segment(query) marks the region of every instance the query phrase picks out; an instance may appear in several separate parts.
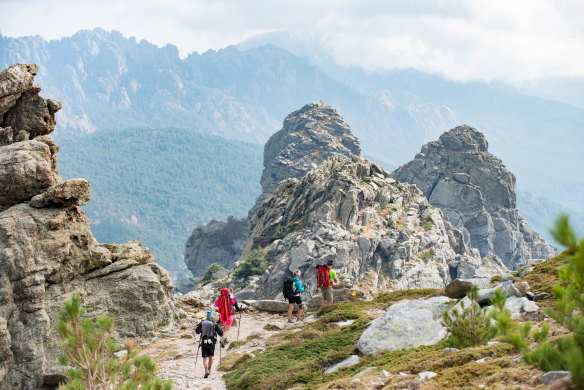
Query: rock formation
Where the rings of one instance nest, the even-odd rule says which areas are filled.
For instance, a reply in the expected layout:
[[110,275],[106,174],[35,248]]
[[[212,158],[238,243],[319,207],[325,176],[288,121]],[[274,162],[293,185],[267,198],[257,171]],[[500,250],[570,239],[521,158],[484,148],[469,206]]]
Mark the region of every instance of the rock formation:
[[389,307],[384,315],[374,320],[361,336],[358,342],[357,347],[362,354],[374,354],[381,351],[391,351],[416,347],[422,345],[432,345],[446,337],[448,333],[446,328],[441,325],[444,310],[451,308],[445,304],[452,300],[444,296],[430,298],[425,300],[419,299],[413,301],[403,300]]
[[468,126],[460,126],[442,134],[438,140],[425,144],[413,160],[394,171],[391,176],[400,181],[415,184],[424,194],[432,205],[440,208],[449,219],[451,223],[463,232],[465,242],[478,249],[483,257],[493,254],[499,257],[509,269],[517,269],[531,262],[544,260],[555,255],[555,250],[546,244],[537,232],[533,231],[519,214],[516,205],[515,176],[507,170],[500,160],[488,152],[488,144],[485,136],[475,129]]
[[442,212],[429,204],[421,192],[413,185],[400,183],[393,179],[378,165],[358,156],[351,157],[333,156],[301,179],[289,179],[282,181],[260,207],[251,222],[251,232],[237,267],[254,248],[262,247],[269,267],[264,274],[249,277],[245,280],[235,280],[236,285],[247,285],[239,294],[240,298],[253,297],[272,297],[280,294],[282,281],[293,269],[301,269],[306,282],[314,290],[316,274],[315,265],[332,259],[339,273],[359,285],[367,295],[382,290],[433,287],[443,287],[454,278],[472,278],[505,272],[504,264],[491,261],[485,267],[477,251],[469,249],[464,243],[462,233],[443,218]]
[[322,102],[314,102],[306,105],[300,109],[289,114],[284,120],[282,129],[271,136],[264,148],[264,169],[260,182],[263,190],[249,213],[250,220],[261,204],[273,191],[281,181],[290,178],[301,179],[305,174],[314,169],[330,157],[337,155],[347,156],[360,155],[359,139],[352,134],[349,127],[334,108]]
[[264,148],[264,169],[261,179],[262,192],[248,214],[248,218],[239,219],[229,218],[228,222],[211,221],[207,225],[195,228],[187,243],[185,254],[185,263],[194,276],[202,276],[210,263],[218,262],[226,268],[230,268],[240,255],[249,233],[249,222],[267,196],[272,192],[280,181],[290,178],[300,179],[308,172],[314,169],[331,156],[340,155],[348,157],[360,154],[359,139],[350,133],[350,128],[334,108],[322,102],[314,102],[306,105],[299,110],[293,112],[284,119],[282,128],[269,139]]
[[249,231],[249,221],[247,218],[237,219],[230,216],[226,222],[216,220],[212,220],[205,225],[196,227],[191,235],[187,240],[185,252],[185,263],[195,277],[202,276],[209,265],[216,261],[228,270],[239,257],[245,245]]
[[1,388],[16,388],[35,389],[55,378],[53,374],[59,349],[54,329],[54,322],[65,301],[76,291],[81,295],[82,303],[91,317],[106,313],[115,316],[115,325],[119,336],[143,336],[174,322],[174,302],[171,295],[172,286],[168,273],[156,263],[150,251],[135,241],[124,244],[98,244],[91,233],[89,221],[80,207],[90,200],[90,184],[84,179],[62,180],[57,171],[57,146],[48,134],[56,127],[54,115],[62,103],[50,99],[45,100],[39,96],[40,87],[32,85],[37,66],[17,64],[0,72],[0,206],[0,380]]

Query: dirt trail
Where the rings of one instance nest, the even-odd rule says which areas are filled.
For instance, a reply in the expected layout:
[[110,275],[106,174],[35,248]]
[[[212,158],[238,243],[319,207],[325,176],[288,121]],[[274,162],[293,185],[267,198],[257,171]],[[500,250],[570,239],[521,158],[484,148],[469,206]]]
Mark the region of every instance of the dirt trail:
[[[226,388],[222,372],[216,369],[219,365],[220,349],[218,342],[216,346],[215,356],[210,377],[205,379],[201,355],[196,359],[198,337],[194,337],[194,326],[201,320],[189,319],[188,327],[183,324],[181,330],[177,331],[176,335],[162,337],[144,348],[143,352],[152,356],[157,363],[158,372],[160,377],[174,380],[173,389],[197,389],[222,390]],[[247,352],[264,347],[266,341],[275,331],[263,330],[268,323],[276,323],[283,326],[287,320],[285,314],[279,315],[270,314],[263,312],[254,311],[242,313],[242,324],[240,331],[239,340],[244,340],[254,332],[262,332],[260,337],[236,348],[229,349],[225,348],[221,350],[222,356]],[[237,327],[233,326],[229,333],[229,340],[234,341],[237,337]]]

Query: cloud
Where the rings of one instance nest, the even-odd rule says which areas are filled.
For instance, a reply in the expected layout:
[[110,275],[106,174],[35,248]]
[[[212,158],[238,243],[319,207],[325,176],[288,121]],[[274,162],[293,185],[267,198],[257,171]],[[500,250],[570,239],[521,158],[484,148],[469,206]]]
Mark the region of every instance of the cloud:
[[440,73],[454,80],[498,80],[515,82],[550,76],[584,76],[584,4],[577,0],[464,0],[372,0],[368,1],[330,0],[312,1],[242,0],[141,0],[102,0],[98,1],[48,0],[0,0],[0,24],[3,33],[10,36],[37,35],[50,39],[73,35],[78,30],[99,27],[121,31],[125,35],[147,40],[160,46],[170,43],[177,45],[183,56],[191,52],[222,48],[260,33],[286,30],[297,42],[288,44],[310,49],[314,58],[332,58],[338,63],[373,70],[383,70],[412,67],[423,71]]

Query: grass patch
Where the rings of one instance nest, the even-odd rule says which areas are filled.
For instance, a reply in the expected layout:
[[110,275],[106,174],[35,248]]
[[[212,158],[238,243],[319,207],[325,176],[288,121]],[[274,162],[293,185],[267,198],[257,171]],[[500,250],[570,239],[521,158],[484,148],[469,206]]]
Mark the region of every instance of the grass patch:
[[405,299],[420,299],[418,298],[426,299],[432,297],[439,296],[444,294],[444,290],[442,289],[424,288],[426,289],[419,289],[401,290],[390,292],[383,293],[374,298],[374,302],[381,303],[387,303],[392,304]]
[[[304,388],[312,388],[319,384],[329,382],[329,377],[323,377],[323,369],[346,358],[356,352],[356,343],[372,318],[364,311],[379,304],[372,302],[357,301],[330,305],[320,310],[317,315],[318,320],[307,325],[300,332],[281,335],[266,351],[250,360],[245,360],[245,364],[238,363],[234,364],[232,369],[225,376],[226,384],[229,389],[281,389],[288,388],[296,384],[300,385]],[[332,327],[331,323],[349,319],[357,320],[351,325],[343,327]]]
[[[523,277],[519,279],[528,283],[529,283],[531,291],[536,292],[544,292],[552,294],[554,285],[558,284],[563,286],[567,285],[565,283],[560,281],[558,273],[559,268],[565,264],[568,257],[572,254],[569,251],[565,251],[560,254],[542,263],[527,266],[535,269]],[[519,275],[526,267],[524,267],[515,273],[515,275]]]

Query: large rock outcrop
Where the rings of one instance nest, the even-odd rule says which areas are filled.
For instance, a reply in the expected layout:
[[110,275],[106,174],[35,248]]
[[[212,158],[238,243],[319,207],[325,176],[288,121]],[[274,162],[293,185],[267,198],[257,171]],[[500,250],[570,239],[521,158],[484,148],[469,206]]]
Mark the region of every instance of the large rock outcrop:
[[333,107],[322,102],[314,102],[306,105],[300,109],[289,114],[284,120],[282,129],[271,136],[264,148],[264,169],[260,182],[263,191],[248,214],[251,219],[261,204],[273,191],[281,181],[290,178],[301,179],[305,174],[314,169],[331,156],[340,155],[350,157],[361,153],[359,139],[351,133],[349,126]]
[[394,171],[391,176],[400,181],[415,184],[424,194],[432,205],[440,208],[449,219],[451,223],[463,232],[465,242],[478,249],[483,257],[493,254],[499,257],[509,269],[517,269],[531,262],[544,260],[556,254],[555,250],[546,243],[537,232],[533,231],[519,214],[516,205],[515,176],[507,170],[500,160],[488,152],[488,144],[485,136],[475,129],[468,126],[460,126],[444,133],[438,139],[425,145],[413,160]]
[[19,65],[0,72],[0,189],[0,321],[0,388],[35,389],[41,387],[54,368],[59,350],[54,329],[54,322],[65,301],[75,292],[79,293],[88,315],[92,317],[102,314],[114,315],[118,336],[143,336],[151,334],[160,327],[174,323],[174,302],[171,294],[172,286],[168,273],[156,263],[150,251],[135,241],[124,244],[98,244],[92,235],[89,221],[80,207],[90,200],[90,184],[84,179],[62,180],[57,171],[57,147],[49,134],[55,127],[54,114],[61,106],[60,102],[42,99],[38,94],[40,87],[31,86],[37,65]]
[[228,270],[238,258],[249,235],[249,222],[262,203],[281,181],[290,178],[300,179],[307,173],[317,167],[329,157],[339,155],[351,157],[360,154],[359,139],[352,134],[348,125],[333,107],[322,102],[315,102],[306,105],[300,109],[289,114],[283,121],[283,127],[270,138],[264,148],[264,169],[261,179],[262,192],[248,214],[248,218],[239,219],[229,218],[228,222],[211,221],[207,225],[195,228],[187,243],[185,254],[185,263],[194,276],[202,276],[209,264],[219,262]]
[[505,272],[503,263],[489,262],[496,267],[485,267],[477,251],[470,249],[464,244],[462,233],[443,218],[442,212],[429,204],[421,192],[413,185],[397,182],[378,165],[358,156],[351,157],[333,156],[301,179],[289,179],[282,181],[260,207],[251,222],[251,232],[241,258],[245,258],[254,248],[262,247],[270,268],[262,275],[252,276],[244,280],[234,280],[236,284],[248,286],[239,293],[240,297],[272,297],[280,294],[282,281],[294,268],[303,271],[306,282],[314,290],[316,273],[314,266],[331,259],[340,273],[362,288],[365,293],[374,293],[381,290],[433,287],[443,287],[454,278],[472,278]]
[[185,255],[185,263],[195,277],[202,276],[209,265],[213,263],[217,262],[228,270],[239,257],[245,245],[249,231],[249,221],[247,218],[237,219],[230,216],[226,222],[216,220],[212,220],[205,225],[199,226],[194,229],[186,244]]

